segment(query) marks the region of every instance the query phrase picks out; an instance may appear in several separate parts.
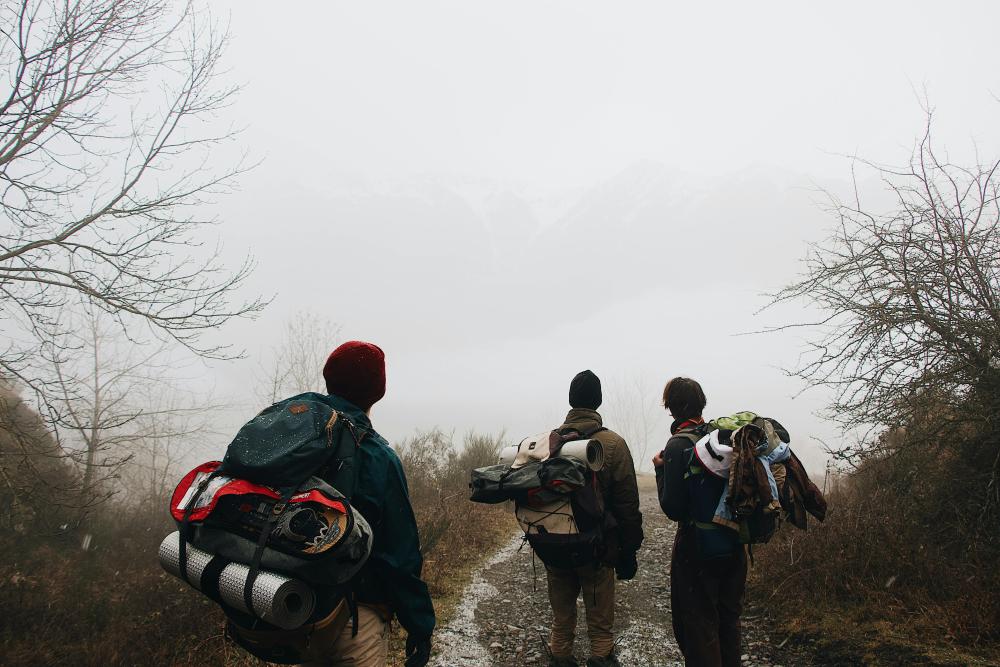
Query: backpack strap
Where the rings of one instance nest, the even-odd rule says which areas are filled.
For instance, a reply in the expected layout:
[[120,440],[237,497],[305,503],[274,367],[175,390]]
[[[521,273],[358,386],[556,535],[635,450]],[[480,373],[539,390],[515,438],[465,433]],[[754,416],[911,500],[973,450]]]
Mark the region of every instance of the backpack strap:
[[195,493],[190,500],[183,515],[179,529],[179,541],[178,564],[181,576],[184,581],[190,585],[196,585],[188,578],[187,565],[187,544],[190,538],[190,518],[199,500],[211,481],[220,475],[219,469],[216,469],[205,478],[199,485]]
[[585,438],[589,439],[593,437],[602,431],[607,431],[609,427],[605,426],[599,426],[596,428],[594,428],[588,431],[581,431],[573,430],[569,432],[574,433],[579,433],[581,441]]
[[[328,427],[332,430],[333,423],[342,420],[342,429],[348,433],[353,441],[354,447],[351,456],[351,487],[347,490],[336,487],[350,502],[356,489],[359,475],[358,456],[362,441],[367,437],[368,432],[358,428],[350,418],[335,410]],[[352,629],[352,638],[357,636],[359,625],[359,617],[357,597],[356,592],[352,584],[347,582],[343,595],[349,610]],[[332,443],[332,433],[328,434],[329,442],[333,450],[333,456],[336,461],[336,468],[333,472],[334,477],[339,474],[346,462],[346,457],[340,456],[340,441],[344,436],[343,431],[336,444]]]
[[673,434],[671,437],[681,437],[689,440],[692,444],[696,444],[703,436],[701,436],[691,431],[681,431]]
[[575,440],[590,439],[595,435],[600,432],[609,430],[605,427],[601,426],[597,426],[596,428],[584,431],[572,427],[568,427],[564,429],[557,429],[552,432],[559,437],[550,439],[549,456],[552,457],[557,455],[565,443]]
[[[352,458],[352,481],[350,493],[345,495],[350,499],[357,487],[357,483],[359,475],[358,456],[362,442],[368,433],[362,430],[359,436],[357,426],[348,418],[345,423],[346,427],[354,442],[354,448]],[[354,633],[356,636],[357,630],[357,612],[355,603],[352,617],[354,620]]]
[[295,493],[299,485],[297,485],[284,491],[280,499],[273,507],[270,515],[262,528],[253,557],[249,566],[250,570],[244,588],[244,602],[249,613],[253,616],[257,616],[253,606],[253,588],[259,574],[262,557],[274,525],[286,508],[289,500]]
[[687,479],[690,475],[690,470],[692,462],[695,461],[695,450],[694,446],[702,437],[692,431],[681,431],[671,435],[671,438],[676,437],[687,439],[692,445],[691,449],[689,450],[684,478]]
[[712,446],[710,441],[706,441],[705,446],[707,451],[715,460],[720,462],[724,461],[724,457],[715,450]]
[[357,597],[355,592],[353,589],[349,589],[345,595],[351,618],[352,628],[352,638],[358,637],[359,615]]
[[[349,417],[335,410],[327,425],[327,442],[330,449],[330,460],[323,468],[323,472],[320,476],[328,483],[333,486],[350,501],[356,488],[359,472],[357,461],[357,454],[364,439],[368,436],[368,432],[359,428]],[[349,479],[340,479],[341,472],[346,464],[350,458],[351,471]],[[348,436],[353,442],[353,448],[345,452],[342,443]],[[334,428],[338,423],[341,427],[335,439],[334,435]]]

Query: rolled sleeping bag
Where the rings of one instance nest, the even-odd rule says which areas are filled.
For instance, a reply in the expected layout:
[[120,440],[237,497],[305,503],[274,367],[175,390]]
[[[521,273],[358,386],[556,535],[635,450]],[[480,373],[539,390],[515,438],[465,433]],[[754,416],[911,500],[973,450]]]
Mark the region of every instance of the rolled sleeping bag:
[[585,461],[591,470],[598,471],[604,467],[605,459],[603,446],[599,441],[591,439],[592,440],[577,440],[566,443],[560,448],[560,456],[571,456],[579,459]]
[[[598,471],[603,468],[605,461],[603,445],[599,441],[591,439],[592,440],[576,440],[565,443],[560,450],[560,456],[569,456],[585,461],[591,470]],[[500,464],[512,465],[517,455],[519,446],[509,446],[502,449],[500,453]]]
[[[226,605],[255,616],[282,629],[290,630],[302,626],[312,615],[316,602],[315,593],[305,582],[262,569],[254,581],[252,599],[253,610],[247,609],[243,594],[251,568],[239,563],[229,562],[220,570],[218,586],[220,596]],[[210,565],[222,565],[212,561],[220,558],[193,546],[189,543],[186,548],[188,581],[196,590],[203,591],[202,575]],[[161,566],[170,574],[181,579],[179,557],[180,533],[175,531],[162,540],[158,553]]]
[[518,450],[518,445],[511,445],[501,449],[498,463],[509,466],[512,465],[516,457]]

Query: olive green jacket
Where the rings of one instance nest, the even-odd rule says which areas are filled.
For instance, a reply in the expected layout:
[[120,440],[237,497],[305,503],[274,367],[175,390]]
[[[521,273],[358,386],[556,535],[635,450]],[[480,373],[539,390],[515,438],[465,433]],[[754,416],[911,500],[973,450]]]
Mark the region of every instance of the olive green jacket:
[[[608,546],[604,560],[612,565],[618,560],[618,554],[637,551],[643,540],[642,517],[639,507],[639,495],[633,458],[625,440],[612,430],[601,430],[592,437],[603,445],[605,458],[604,466],[597,475],[607,511],[611,513],[617,523],[616,530],[605,538]],[[571,428],[584,433],[603,426],[602,416],[595,410],[580,408],[571,409],[560,429]]]

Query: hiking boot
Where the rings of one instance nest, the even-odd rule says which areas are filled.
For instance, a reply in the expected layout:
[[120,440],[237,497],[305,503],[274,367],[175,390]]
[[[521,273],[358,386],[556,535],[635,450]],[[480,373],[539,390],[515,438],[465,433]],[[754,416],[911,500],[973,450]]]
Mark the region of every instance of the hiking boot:
[[591,657],[587,660],[586,667],[621,667],[621,665],[614,653],[612,653],[606,657]]
[[549,656],[548,667],[580,667],[574,656],[564,657]]

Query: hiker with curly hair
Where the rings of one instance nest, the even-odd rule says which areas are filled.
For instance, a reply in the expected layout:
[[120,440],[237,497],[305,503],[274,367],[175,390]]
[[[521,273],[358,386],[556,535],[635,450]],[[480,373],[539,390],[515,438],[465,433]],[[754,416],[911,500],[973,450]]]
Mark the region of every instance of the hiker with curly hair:
[[666,383],[663,393],[663,406],[672,414],[671,436],[662,452],[654,456],[653,461],[660,504],[667,516],[678,523],[670,566],[671,608],[673,631],[687,666],[708,667],[739,667],[741,652],[741,616],[747,573],[747,557],[736,532],[712,524],[711,519],[719,499],[724,494],[725,480],[712,475],[692,474],[692,448],[709,430],[702,416],[707,400],[699,383],[687,377],[675,377]]

